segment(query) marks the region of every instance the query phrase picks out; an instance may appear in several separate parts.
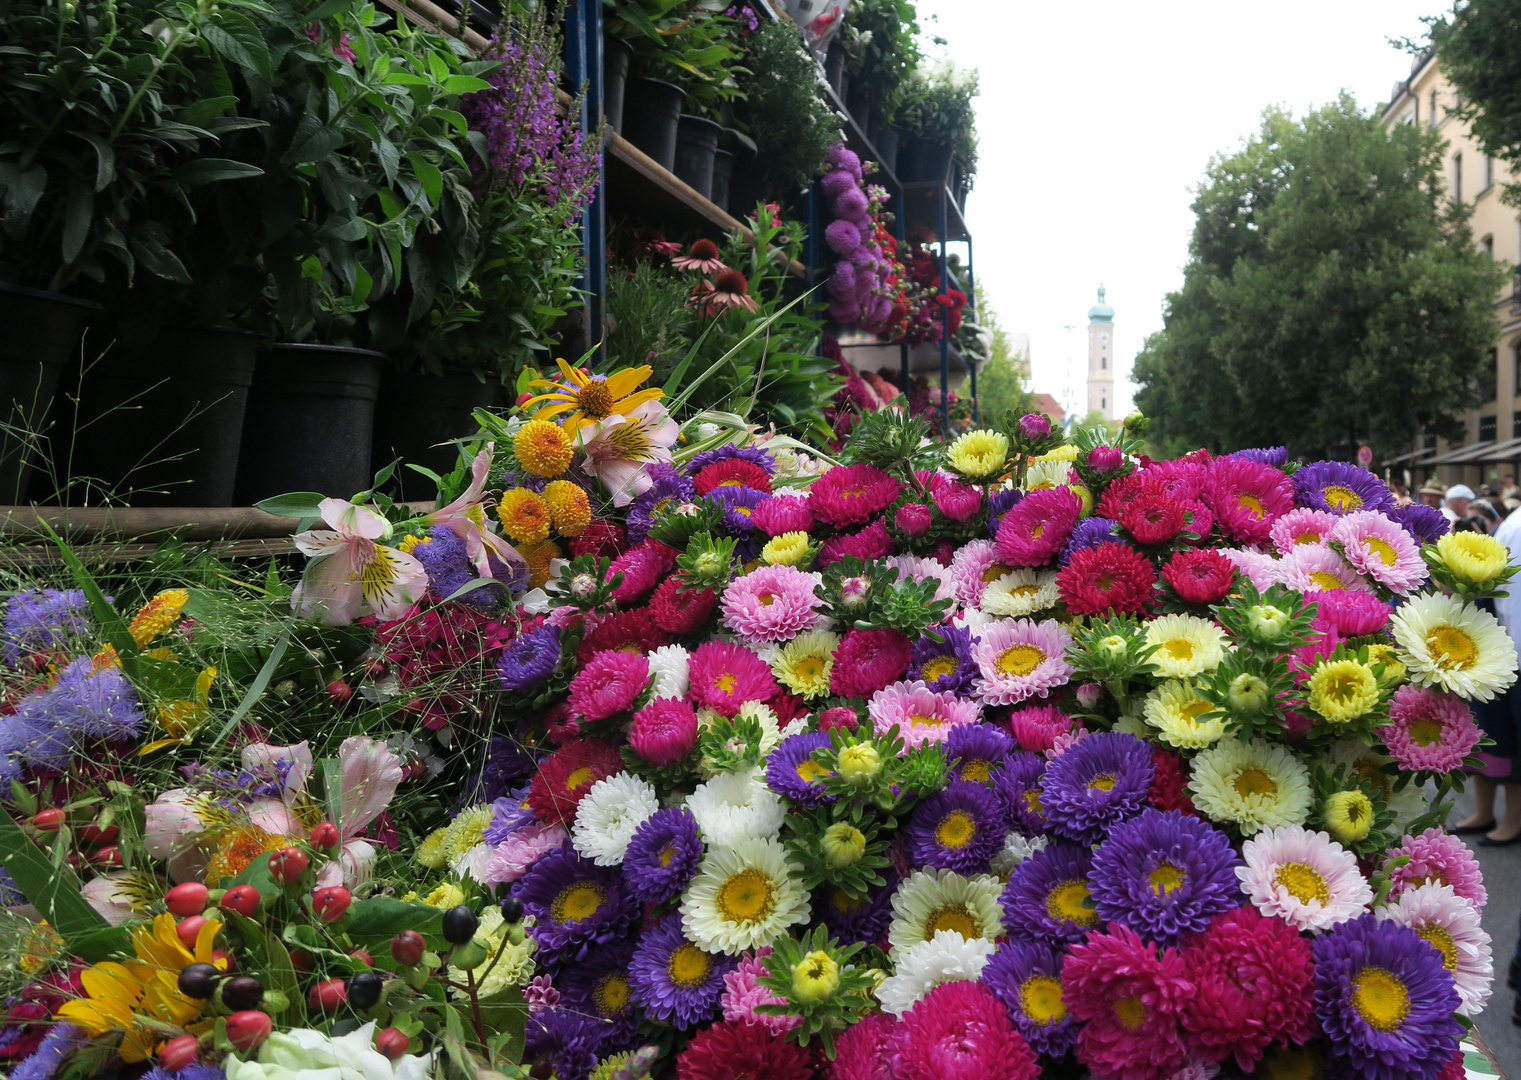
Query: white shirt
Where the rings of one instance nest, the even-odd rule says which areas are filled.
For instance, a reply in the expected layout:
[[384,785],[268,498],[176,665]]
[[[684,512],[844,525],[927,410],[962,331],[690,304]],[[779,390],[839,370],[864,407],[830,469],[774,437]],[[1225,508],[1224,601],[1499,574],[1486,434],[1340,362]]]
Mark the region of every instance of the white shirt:
[[[1510,595],[1496,598],[1494,602],[1498,620],[1508,631],[1521,650],[1521,582],[1513,582],[1510,587]],[[1512,566],[1521,566],[1521,512],[1514,512],[1499,525],[1493,536],[1509,549],[1510,555],[1509,561]]]

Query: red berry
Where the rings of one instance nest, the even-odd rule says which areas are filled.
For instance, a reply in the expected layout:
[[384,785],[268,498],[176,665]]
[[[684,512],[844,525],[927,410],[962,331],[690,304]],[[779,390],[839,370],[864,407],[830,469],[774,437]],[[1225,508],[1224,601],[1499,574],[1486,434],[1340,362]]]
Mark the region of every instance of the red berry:
[[227,890],[219,902],[221,907],[248,918],[253,918],[258,914],[261,897],[256,887],[249,885],[238,885]]
[[32,822],[33,827],[40,831],[57,831],[66,821],[66,814],[64,810],[56,808],[41,810],[33,817]]
[[311,846],[319,850],[330,850],[339,846],[341,842],[341,836],[336,826],[330,822],[322,822],[313,829],[310,836]]
[[515,403],[516,407],[521,408],[529,401],[533,398],[531,392],[525,391],[517,396]]
[[321,1012],[334,1012],[343,1005],[348,997],[345,983],[342,979],[331,978],[320,981],[310,988],[308,995],[308,1005],[311,1010]]
[[312,894],[312,911],[320,921],[327,923],[333,922],[341,918],[349,908],[352,898],[350,891],[343,886],[332,886],[318,889]]
[[394,1027],[389,1027],[376,1034],[375,1043],[376,1050],[388,1059],[394,1060],[406,1054],[410,1045],[410,1041],[407,1035],[399,1029]]
[[176,927],[176,931],[181,941],[188,950],[194,950],[199,932],[206,923],[206,919],[200,915],[196,915],[180,920]]
[[202,883],[188,882],[172,887],[166,894],[166,906],[172,914],[184,918],[201,914],[206,908],[208,897],[208,888]]
[[295,970],[303,972],[311,971],[313,967],[312,956],[304,950],[294,949],[289,952],[289,957]]
[[375,962],[372,953],[366,949],[360,948],[352,951],[349,955],[353,958],[359,960],[368,966],[373,967]]
[[159,1065],[165,1072],[176,1072],[196,1062],[199,1054],[199,1039],[191,1034],[169,1039],[159,1051]]
[[347,683],[340,679],[330,682],[326,688],[328,694],[333,700],[342,703],[352,698],[353,690]]
[[298,881],[309,865],[309,856],[299,848],[287,847],[276,850],[270,854],[268,862],[271,875],[276,884],[289,885]]
[[94,850],[89,857],[90,861],[93,865],[114,868],[123,866],[119,845],[109,845]]
[[421,934],[412,930],[407,930],[394,935],[391,944],[391,956],[395,962],[404,966],[411,966],[421,962],[425,949],[425,940]]
[[235,957],[223,950],[214,949],[212,953],[211,960],[213,964],[221,963],[223,972],[231,972],[237,970],[238,966]]
[[93,823],[79,827],[78,833],[82,841],[91,845],[100,845],[109,844],[115,841],[119,835],[119,827],[112,825],[102,828]]
[[226,1036],[236,1049],[246,1052],[259,1046],[272,1032],[272,1020],[266,1013],[256,1010],[246,1010],[233,1013],[227,1018],[225,1024]]

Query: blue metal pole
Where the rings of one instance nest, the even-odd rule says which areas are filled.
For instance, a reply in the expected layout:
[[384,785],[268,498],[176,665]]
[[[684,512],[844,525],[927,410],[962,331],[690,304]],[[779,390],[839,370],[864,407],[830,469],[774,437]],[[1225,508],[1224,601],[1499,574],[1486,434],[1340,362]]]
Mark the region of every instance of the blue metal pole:
[[[942,434],[949,435],[948,387],[950,334],[948,310],[943,304],[941,308],[942,334],[940,345],[940,369]],[[943,182],[937,189],[937,218],[939,250],[939,294],[944,297],[948,291],[948,270],[946,246],[947,225],[946,188]]]
[[[897,204],[895,218],[896,237],[899,247],[899,262],[903,261],[906,249],[906,231],[905,227],[906,211],[906,197],[901,185],[896,195]],[[900,344],[900,358],[902,390],[906,403],[908,399],[910,387],[910,370],[909,347],[905,339]]]

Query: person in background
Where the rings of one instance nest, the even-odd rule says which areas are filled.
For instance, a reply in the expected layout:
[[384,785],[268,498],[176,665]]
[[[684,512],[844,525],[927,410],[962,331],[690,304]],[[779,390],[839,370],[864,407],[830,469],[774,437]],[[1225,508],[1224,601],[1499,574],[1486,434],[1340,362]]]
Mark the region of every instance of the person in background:
[[1404,483],[1398,480],[1391,479],[1387,482],[1390,489],[1395,498],[1396,505],[1401,506],[1411,505],[1412,501],[1408,489]]
[[1441,511],[1451,524],[1467,516],[1469,504],[1475,499],[1475,492],[1465,484],[1458,484],[1447,488],[1444,494],[1444,499]]
[[1446,486],[1437,479],[1433,478],[1426,481],[1417,491],[1420,502],[1433,508],[1440,508],[1446,495]]
[[1494,534],[1500,523],[1502,517],[1488,498],[1474,499],[1469,505],[1467,519],[1476,522],[1478,526],[1478,531]]
[[1500,493],[1502,497],[1507,499],[1514,498],[1521,496],[1521,488],[1518,488],[1514,476],[1510,474],[1506,474],[1500,478],[1499,485]]

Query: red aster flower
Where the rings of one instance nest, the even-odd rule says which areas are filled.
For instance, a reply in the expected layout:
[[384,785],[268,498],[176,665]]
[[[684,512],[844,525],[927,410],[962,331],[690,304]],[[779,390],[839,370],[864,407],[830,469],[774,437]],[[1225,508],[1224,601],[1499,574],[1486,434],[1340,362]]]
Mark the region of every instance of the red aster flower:
[[1161,810],[1174,810],[1200,817],[1188,793],[1189,772],[1187,766],[1179,754],[1154,745],[1151,750],[1153,765],[1153,779],[1148,797],[1151,804]]
[[716,488],[730,486],[744,486],[768,494],[772,493],[771,478],[764,468],[754,462],[738,458],[729,458],[709,464],[697,472],[693,479],[695,490],[700,495],[706,495]]
[[1184,602],[1196,604],[1214,604],[1224,599],[1231,589],[1235,572],[1234,563],[1212,548],[1177,552],[1162,569],[1162,576]]
[[1058,573],[1057,582],[1063,600],[1074,614],[1101,614],[1112,610],[1117,613],[1139,613],[1146,609],[1151,600],[1155,577],[1151,564],[1135,549],[1117,542],[1107,542],[1094,547],[1074,552],[1067,566]]
[[870,465],[862,464],[832,468],[817,479],[810,489],[809,504],[816,518],[829,524],[839,527],[866,522],[887,508],[901,493],[901,484],[890,475]]
[[1033,1080],[1039,1073],[1036,1056],[1013,1025],[1004,1006],[979,982],[951,981],[935,987],[903,1016],[889,1036],[890,1055],[900,1080],[939,1080],[950,1077],[975,1077],[981,1080]]
[[853,534],[842,534],[831,538],[822,545],[817,561],[817,568],[822,569],[851,554],[865,561],[884,557],[893,551],[893,542],[884,522],[880,519]]
[[570,540],[569,544],[571,552],[574,556],[591,555],[612,558],[621,554],[626,548],[626,535],[622,526],[594,518],[580,535]]
[[1144,497],[1146,492],[1144,480],[1146,472],[1136,472],[1112,481],[1106,488],[1095,512],[1097,516],[1117,521],[1131,503]]
[[1159,951],[1128,928],[1111,922],[1106,933],[1091,933],[1087,940],[1072,947],[1062,968],[1063,998],[1072,1017],[1085,1022],[1078,1039],[1077,1059],[1096,1074],[1119,1080],[1153,1080],[1173,1074],[1190,1059],[1179,1024],[1180,1014],[1196,1005],[1179,951],[1169,948]]
[[1185,510],[1181,501],[1162,496],[1156,499],[1143,499],[1132,502],[1122,512],[1119,522],[1139,544],[1152,545],[1165,543],[1175,538],[1185,525]]
[[741,1021],[721,1021],[695,1035],[677,1060],[677,1080],[735,1080],[740,1077],[760,1080],[812,1080],[814,1072],[811,1052],[786,1040],[786,1036],[777,1034],[764,1024],[752,1024]]
[[577,650],[577,661],[583,665],[599,652],[607,650],[622,650],[647,654],[652,650],[671,643],[671,637],[657,625],[650,608],[641,608],[630,611],[615,613],[601,621],[584,637]]
[[655,625],[667,633],[679,636],[694,633],[704,626],[717,606],[718,596],[713,589],[690,586],[684,574],[676,574],[667,578],[659,585],[649,604]]
[[573,823],[580,801],[598,781],[624,770],[625,766],[619,751],[610,743],[599,739],[581,739],[567,743],[540,763],[531,781],[526,803],[543,822],[567,825]]
[[845,636],[835,655],[831,679],[831,692],[844,697],[868,697],[902,677],[907,670],[911,659],[912,646],[907,637],[891,629],[864,630],[852,629]]
[[675,565],[676,552],[655,540],[648,539],[611,561],[607,574],[608,579],[621,572],[624,576],[622,582],[612,591],[613,598],[625,606],[639,599],[656,587]]

